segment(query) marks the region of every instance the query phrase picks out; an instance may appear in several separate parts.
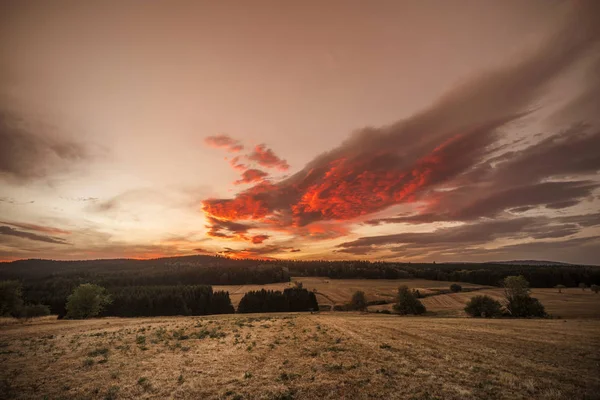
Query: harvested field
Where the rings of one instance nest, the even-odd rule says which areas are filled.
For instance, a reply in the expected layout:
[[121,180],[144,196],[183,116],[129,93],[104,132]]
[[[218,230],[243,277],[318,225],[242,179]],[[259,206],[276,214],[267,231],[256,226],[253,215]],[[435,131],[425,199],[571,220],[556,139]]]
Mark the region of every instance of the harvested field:
[[[321,277],[293,277],[292,282],[301,282],[305,288],[316,291],[318,301],[320,305],[328,305],[343,304],[349,302],[354,292],[358,290],[364,291],[369,301],[378,300],[393,301],[399,286],[404,285],[417,290],[424,294],[434,294],[441,290],[447,290],[453,282],[427,280],[419,279],[398,279],[394,280],[378,279],[333,279]],[[276,283],[264,285],[214,285],[213,290],[224,290],[229,291],[232,302],[235,307],[247,291],[264,289],[269,290],[283,290],[287,287],[291,287],[293,283]],[[465,283],[459,283],[465,288],[490,288],[487,286]]]
[[569,399],[598,398],[600,383],[598,368],[600,361],[600,320],[488,320],[457,318],[401,317],[389,315],[336,313],[332,314],[238,315],[194,317],[122,319],[112,318],[83,321],[38,321],[0,326],[1,398],[166,399],[362,399],[370,398],[393,399]]
[[[588,289],[584,291],[580,289],[574,288],[562,289],[562,293],[558,293],[557,289],[537,289],[532,289],[532,296],[539,299],[545,307],[547,312],[555,317],[566,318],[600,318],[600,294],[596,294]],[[484,289],[472,292],[467,292],[444,294],[432,296],[421,299],[428,311],[438,316],[451,316],[455,317],[466,316],[463,310],[466,304],[470,298],[476,295],[487,295],[501,301],[503,297],[503,290],[500,288]],[[370,311],[386,309],[391,310],[392,305],[369,306]]]

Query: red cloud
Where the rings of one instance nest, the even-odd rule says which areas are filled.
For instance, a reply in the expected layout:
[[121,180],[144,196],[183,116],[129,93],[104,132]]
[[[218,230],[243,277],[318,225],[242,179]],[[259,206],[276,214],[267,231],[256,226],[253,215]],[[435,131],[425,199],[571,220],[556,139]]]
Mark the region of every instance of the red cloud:
[[260,235],[256,235],[251,237],[251,242],[254,244],[261,244],[271,236],[262,234]]
[[244,164],[239,163],[239,156],[238,156],[231,158],[230,162],[229,162],[232,168],[238,171],[245,171],[247,168],[248,167]]
[[244,149],[244,147],[239,141],[234,139],[227,135],[221,134],[222,135],[210,136],[205,139],[205,143],[209,146],[217,148],[222,148],[230,152],[238,152]]
[[303,170],[288,178],[277,183],[261,182],[230,199],[208,199],[203,202],[203,209],[207,216],[223,221],[253,221],[253,229],[278,230],[317,240],[330,239],[348,234],[347,225],[339,223],[353,220],[384,209],[396,204],[415,201],[417,196],[429,190],[438,184],[461,174],[487,153],[486,149],[497,126],[505,121],[485,125],[465,133],[451,136],[437,145],[431,145],[430,150],[422,156],[411,160],[404,153],[392,148],[369,149],[365,143],[365,152],[356,152],[362,145],[331,153],[312,162]]
[[255,147],[254,151],[247,156],[248,159],[256,162],[260,165],[267,168],[275,168],[281,171],[285,171],[289,169],[289,164],[284,160],[278,157],[272,150],[268,148],[263,144],[262,144]]
[[242,173],[242,178],[234,182],[235,185],[257,182],[262,181],[267,175],[268,177],[268,173],[265,172],[257,169],[248,169]]

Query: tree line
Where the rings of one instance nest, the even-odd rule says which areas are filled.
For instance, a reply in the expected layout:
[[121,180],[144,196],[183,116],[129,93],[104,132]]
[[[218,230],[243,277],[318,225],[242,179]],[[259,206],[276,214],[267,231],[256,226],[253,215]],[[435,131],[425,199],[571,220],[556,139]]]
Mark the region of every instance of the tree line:
[[407,279],[414,278],[443,281],[458,281],[484,285],[501,286],[502,280],[509,276],[523,275],[533,287],[548,288],[557,286],[576,287],[583,283],[588,286],[600,284],[600,267],[569,265],[525,265],[494,263],[412,263],[353,261],[329,261],[325,260],[303,261],[273,260],[236,260],[221,256],[198,255],[194,256],[163,258],[148,260],[116,259],[112,260],[64,261],[42,260],[23,260],[0,264],[0,280],[17,279],[24,283],[25,296],[37,291],[60,290],[69,293],[79,284],[89,282],[105,287],[168,285],[188,284],[197,285],[231,285],[276,283],[289,281],[291,276],[320,276],[335,279]]
[[256,291],[247,292],[240,301],[238,308],[239,313],[285,312],[312,311],[318,311],[319,307],[315,294],[301,287],[287,288],[283,292],[263,289]]

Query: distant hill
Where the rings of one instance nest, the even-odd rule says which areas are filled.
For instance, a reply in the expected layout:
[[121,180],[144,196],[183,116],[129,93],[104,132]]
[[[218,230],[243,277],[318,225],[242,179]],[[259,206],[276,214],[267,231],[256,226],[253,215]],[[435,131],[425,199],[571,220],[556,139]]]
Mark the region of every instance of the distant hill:
[[495,264],[514,265],[518,265],[541,266],[572,266],[577,264],[543,260],[512,260],[510,261],[494,261],[486,262],[486,264]]

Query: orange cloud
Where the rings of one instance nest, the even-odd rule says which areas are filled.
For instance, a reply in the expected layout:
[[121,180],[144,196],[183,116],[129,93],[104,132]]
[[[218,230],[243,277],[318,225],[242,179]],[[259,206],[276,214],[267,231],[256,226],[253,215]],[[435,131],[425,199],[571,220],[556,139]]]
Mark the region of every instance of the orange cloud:
[[266,168],[273,168],[277,169],[281,171],[285,171],[289,169],[289,164],[284,160],[278,157],[272,150],[268,148],[263,144],[256,146],[253,152],[246,157],[250,160],[253,161]]
[[248,169],[242,173],[242,177],[238,180],[234,182],[235,185],[252,183],[261,181],[270,174],[263,171],[256,169]]

